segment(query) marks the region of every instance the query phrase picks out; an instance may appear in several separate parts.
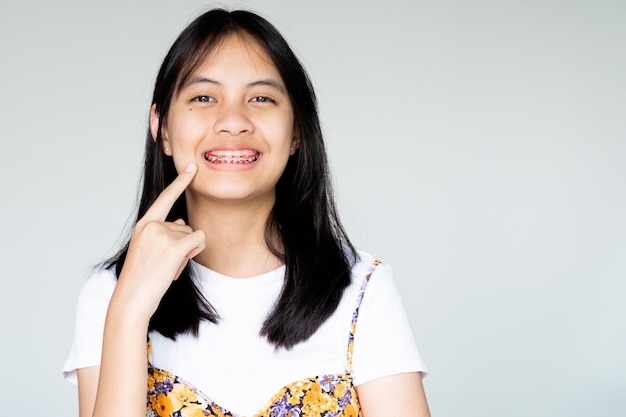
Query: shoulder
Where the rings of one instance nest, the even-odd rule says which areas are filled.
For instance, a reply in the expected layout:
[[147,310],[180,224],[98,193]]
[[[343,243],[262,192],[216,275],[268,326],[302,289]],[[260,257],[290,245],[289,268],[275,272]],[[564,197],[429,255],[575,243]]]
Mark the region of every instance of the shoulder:
[[356,330],[354,336],[353,375],[356,385],[381,377],[401,373],[419,371],[424,372],[426,368],[420,356],[415,343],[409,321],[405,311],[402,297],[395,282],[391,266],[378,260],[366,252],[359,251],[359,260],[353,267],[353,285],[360,283],[361,293]]
[[368,252],[361,250],[357,250],[357,258],[355,262],[352,267],[352,272],[353,276],[357,275],[361,275],[368,272],[371,268],[376,267],[376,269],[383,264],[380,260]]
[[359,322],[368,321],[368,316],[372,315],[376,316],[380,315],[381,311],[386,311],[391,305],[394,309],[399,307],[402,308],[402,301],[396,284],[394,279],[392,267],[365,251],[357,251],[359,257],[352,269],[352,277],[351,292],[359,294],[355,299],[360,310],[359,315]]
[[99,265],[89,274],[88,278],[85,284],[85,287],[94,289],[101,288],[108,288],[115,287],[117,280],[114,266],[110,267]]
[[93,271],[82,287],[79,294],[76,309],[74,338],[69,356],[66,360],[63,372],[67,380],[76,383],[77,379],[76,369],[99,365],[100,361],[103,332],[107,309],[117,281],[114,269],[99,267]]
[[117,283],[117,279],[114,268],[97,267],[88,278],[83,285],[79,293],[77,307],[79,313],[84,313],[85,311],[106,309]]
[[[352,268],[352,276],[353,284],[362,285],[364,280],[368,281],[367,286],[371,288],[380,286],[387,287],[395,287],[395,284],[393,280],[393,272],[392,267],[369,253],[364,251],[357,251],[358,258]],[[367,292],[371,292],[369,288]]]

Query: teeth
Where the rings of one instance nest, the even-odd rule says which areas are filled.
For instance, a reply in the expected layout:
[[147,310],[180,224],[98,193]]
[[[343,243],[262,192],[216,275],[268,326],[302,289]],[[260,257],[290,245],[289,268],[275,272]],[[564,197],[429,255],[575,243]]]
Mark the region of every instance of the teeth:
[[209,162],[219,164],[247,164],[252,163],[258,160],[259,154],[258,152],[248,151],[243,152],[227,151],[218,151],[214,152],[208,152],[204,154],[204,158]]

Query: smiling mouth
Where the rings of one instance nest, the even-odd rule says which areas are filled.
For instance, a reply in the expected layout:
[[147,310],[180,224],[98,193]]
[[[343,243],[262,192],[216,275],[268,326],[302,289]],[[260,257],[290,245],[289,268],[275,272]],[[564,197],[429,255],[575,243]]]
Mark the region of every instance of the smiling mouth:
[[249,164],[254,162],[258,160],[260,156],[259,152],[248,150],[243,151],[211,151],[207,152],[203,155],[205,160],[213,164]]

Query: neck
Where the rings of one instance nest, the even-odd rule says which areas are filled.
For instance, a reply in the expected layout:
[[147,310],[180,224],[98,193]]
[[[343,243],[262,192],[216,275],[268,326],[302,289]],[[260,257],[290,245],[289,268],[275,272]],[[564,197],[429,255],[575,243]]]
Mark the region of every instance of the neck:
[[227,204],[204,201],[200,202],[188,197],[187,204],[189,223],[193,230],[204,230],[206,237],[206,248],[193,259],[204,266],[223,275],[236,278],[244,278],[259,275],[275,269],[284,264],[281,260],[271,253],[265,240],[266,225],[273,206],[273,201],[258,202],[254,204]]

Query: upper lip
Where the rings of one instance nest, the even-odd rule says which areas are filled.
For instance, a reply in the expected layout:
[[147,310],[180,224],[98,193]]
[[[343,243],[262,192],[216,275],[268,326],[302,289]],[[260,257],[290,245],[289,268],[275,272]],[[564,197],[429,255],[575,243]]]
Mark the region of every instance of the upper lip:
[[210,153],[215,153],[222,152],[220,153],[233,152],[240,152],[245,151],[261,153],[259,151],[245,144],[223,144],[207,150],[203,152],[203,154]]

